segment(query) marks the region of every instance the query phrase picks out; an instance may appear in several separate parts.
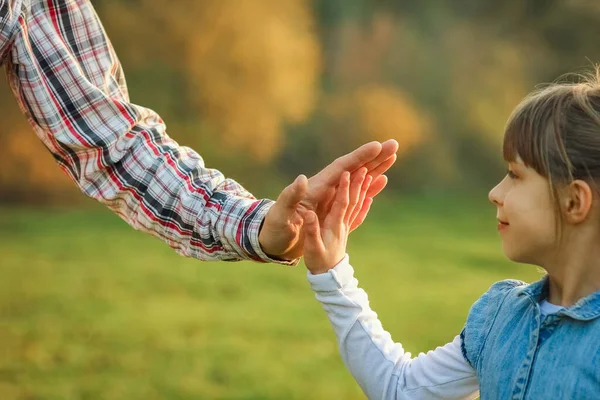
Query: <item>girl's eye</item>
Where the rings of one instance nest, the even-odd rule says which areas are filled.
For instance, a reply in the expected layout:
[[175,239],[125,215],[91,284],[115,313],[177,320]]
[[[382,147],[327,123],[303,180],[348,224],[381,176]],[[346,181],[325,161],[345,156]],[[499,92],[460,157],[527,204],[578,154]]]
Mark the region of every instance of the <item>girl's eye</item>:
[[507,170],[507,176],[511,179],[517,179],[517,178],[516,174],[512,171],[511,170]]

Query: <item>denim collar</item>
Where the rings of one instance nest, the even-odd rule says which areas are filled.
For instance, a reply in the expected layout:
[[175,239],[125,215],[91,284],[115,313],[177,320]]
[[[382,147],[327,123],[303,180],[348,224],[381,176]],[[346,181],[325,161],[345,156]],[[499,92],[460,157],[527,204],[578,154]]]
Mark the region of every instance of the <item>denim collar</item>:
[[[577,301],[573,306],[561,310],[555,315],[560,316],[567,316],[576,320],[585,321],[594,319],[600,316],[600,291],[596,291]],[[534,302],[539,304],[540,302],[548,297],[549,278],[547,274],[541,279],[533,283],[519,287],[518,295],[526,295]]]

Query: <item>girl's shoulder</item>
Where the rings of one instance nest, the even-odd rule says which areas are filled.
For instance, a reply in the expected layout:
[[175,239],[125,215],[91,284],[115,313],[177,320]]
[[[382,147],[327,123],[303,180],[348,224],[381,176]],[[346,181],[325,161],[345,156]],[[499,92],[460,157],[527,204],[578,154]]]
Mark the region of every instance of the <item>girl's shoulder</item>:
[[493,323],[507,299],[517,300],[521,292],[529,286],[529,284],[520,280],[506,279],[492,284],[489,288],[472,306],[469,312],[466,322],[460,335],[461,339],[461,347],[464,358],[475,368],[478,360],[478,356]]
[[483,293],[482,297],[486,296],[495,295],[507,292],[517,287],[521,288],[530,285],[523,281],[512,279],[506,279],[494,283],[490,287],[487,292]]
[[496,282],[490,286],[488,290],[473,304],[469,313],[469,319],[483,319],[487,318],[489,313],[496,313],[507,297],[512,298],[517,298],[521,294],[532,289],[537,285],[537,282],[533,284],[529,284],[523,281],[511,279],[508,279]]

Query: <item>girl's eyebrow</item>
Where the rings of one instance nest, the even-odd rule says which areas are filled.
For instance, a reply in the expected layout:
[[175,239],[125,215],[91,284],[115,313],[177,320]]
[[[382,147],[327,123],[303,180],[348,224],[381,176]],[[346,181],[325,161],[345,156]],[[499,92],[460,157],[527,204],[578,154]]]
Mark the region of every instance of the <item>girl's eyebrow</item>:
[[517,158],[517,159],[510,162],[509,163],[510,166],[521,168],[521,167],[525,167],[525,165],[523,161],[521,159]]
[[523,173],[525,170],[525,165],[521,163],[514,161],[516,162],[509,162],[508,164],[508,168],[512,170],[514,170],[520,173]]

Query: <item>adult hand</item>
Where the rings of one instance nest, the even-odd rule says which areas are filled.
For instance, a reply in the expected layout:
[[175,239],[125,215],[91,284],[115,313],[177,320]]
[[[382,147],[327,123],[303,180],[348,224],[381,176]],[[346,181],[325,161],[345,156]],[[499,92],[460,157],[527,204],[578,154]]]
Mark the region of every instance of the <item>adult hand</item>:
[[333,268],[345,257],[347,240],[353,221],[357,214],[356,209],[360,209],[365,198],[367,187],[364,183],[364,175],[359,175],[350,182],[350,173],[344,172],[342,176],[331,210],[322,223],[318,219],[314,212],[308,211],[303,215],[304,221],[304,261],[307,268],[313,275],[322,274]]
[[283,190],[265,217],[264,223],[259,234],[259,242],[264,252],[271,257],[284,260],[292,260],[302,256],[304,235],[302,231],[303,223],[302,215],[309,211],[315,212],[319,220],[323,220],[328,214],[342,175],[346,171],[351,173],[351,179],[355,179],[358,175],[365,174],[364,185],[369,188],[365,191],[365,198],[361,208],[356,210],[356,216],[350,228],[351,231],[357,228],[364,220],[368,212],[373,197],[380,193],[387,184],[387,177],[383,174],[395,163],[398,144],[395,140],[389,140],[383,143],[375,142],[367,143],[350,153],[337,159],[317,174],[309,179],[301,175],[290,185]]

